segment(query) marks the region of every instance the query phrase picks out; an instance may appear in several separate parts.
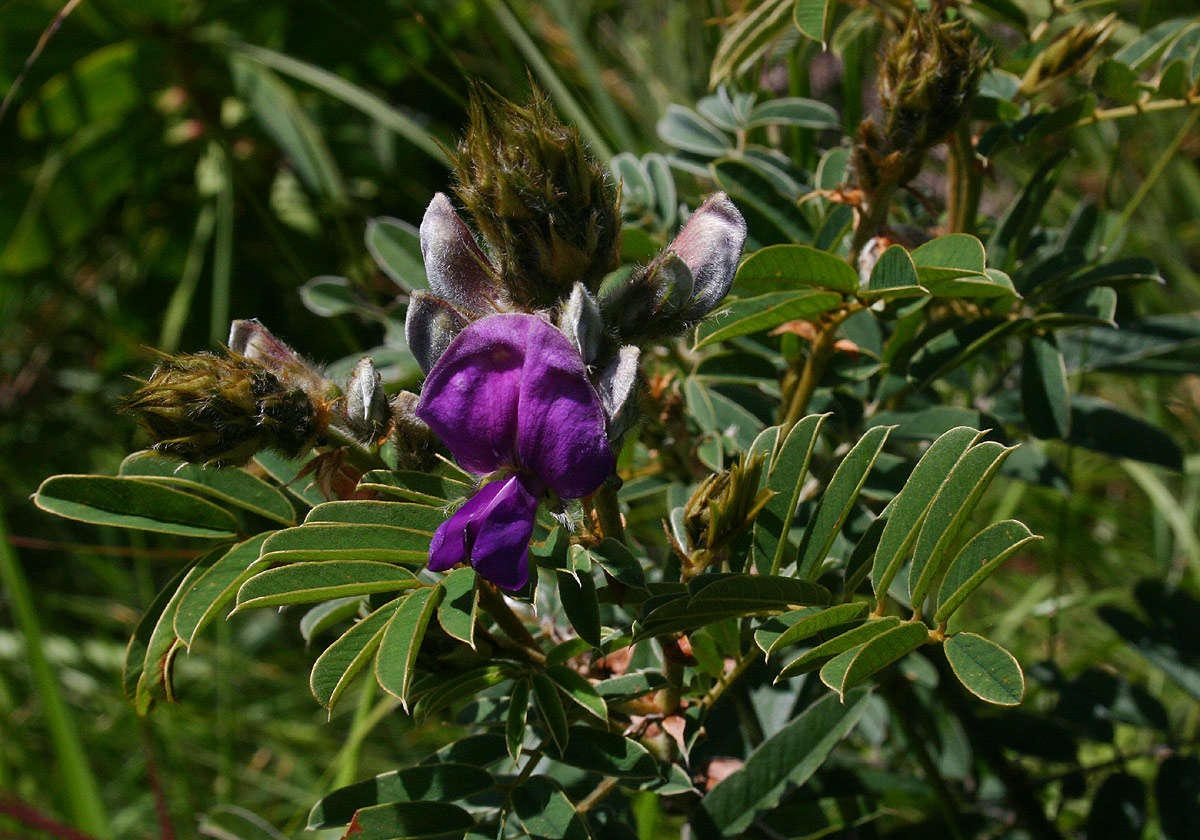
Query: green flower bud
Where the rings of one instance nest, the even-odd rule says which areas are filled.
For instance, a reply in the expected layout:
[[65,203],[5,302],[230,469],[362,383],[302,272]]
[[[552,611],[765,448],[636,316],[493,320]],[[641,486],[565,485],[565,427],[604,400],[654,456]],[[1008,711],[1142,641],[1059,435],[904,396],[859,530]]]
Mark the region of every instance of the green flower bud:
[[1098,21],[1078,23],[1061,32],[1034,58],[1023,77],[1019,91],[1022,95],[1029,96],[1057,79],[1071,74],[1081,67],[1116,30],[1117,14],[1113,13]]
[[232,351],[223,356],[204,353],[166,356],[146,382],[122,405],[154,439],[153,448],[194,463],[228,466],[244,465],[258,450],[275,449],[289,457],[296,457],[311,448],[328,424],[328,406],[315,402],[303,389],[287,383],[267,368]]
[[747,529],[773,495],[773,491],[761,486],[766,454],[760,453],[748,459],[744,453],[728,470],[707,476],[692,494],[684,509],[685,530],[691,550],[684,571],[684,577],[693,577],[720,559],[733,538]]
[[481,85],[472,93],[469,130],[452,156],[460,200],[488,244],[502,282],[514,304],[531,309],[550,308],[568,295],[577,280],[594,292],[605,275],[617,265],[620,228],[617,192],[607,170],[587,150],[576,130],[557,121],[546,98],[536,91],[528,106],[519,106]]

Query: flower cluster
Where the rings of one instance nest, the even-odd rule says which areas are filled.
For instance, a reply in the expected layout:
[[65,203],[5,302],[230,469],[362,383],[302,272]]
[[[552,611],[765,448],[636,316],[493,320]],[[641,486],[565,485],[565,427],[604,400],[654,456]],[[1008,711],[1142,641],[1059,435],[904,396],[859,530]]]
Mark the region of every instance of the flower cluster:
[[459,194],[484,243],[480,243],[443,193],[432,198],[419,229],[429,289],[413,294],[406,317],[406,339],[426,378],[415,414],[438,436],[466,471],[491,478],[438,528],[431,545],[429,567],[437,572],[465,562],[503,589],[520,590],[529,580],[528,546],[541,500],[583,498],[597,491],[615,470],[614,447],[636,419],[640,345],[674,335],[703,318],[725,297],[733,281],[746,233],[745,221],[728,197],[720,192],[703,202],[667,249],[627,278],[604,278],[616,249],[607,229],[618,217],[602,172],[571,133],[552,121],[542,101],[526,109],[502,103],[495,114],[475,103],[472,128],[458,153]]

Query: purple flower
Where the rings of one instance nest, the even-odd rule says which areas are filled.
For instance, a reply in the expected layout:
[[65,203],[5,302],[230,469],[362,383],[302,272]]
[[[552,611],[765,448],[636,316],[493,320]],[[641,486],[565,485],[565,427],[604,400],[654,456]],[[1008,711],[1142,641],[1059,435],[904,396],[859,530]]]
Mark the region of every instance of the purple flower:
[[429,569],[440,572],[467,561],[483,576],[509,591],[523,588],[528,580],[528,543],[540,497],[548,490],[564,498],[579,498],[596,491],[616,465],[606,432],[606,417],[578,351],[560,331],[536,316],[525,314],[497,314],[472,322],[455,337],[427,376],[416,413],[443,440],[463,469],[480,475],[502,470],[512,473],[507,478],[486,484],[436,531],[430,549]]

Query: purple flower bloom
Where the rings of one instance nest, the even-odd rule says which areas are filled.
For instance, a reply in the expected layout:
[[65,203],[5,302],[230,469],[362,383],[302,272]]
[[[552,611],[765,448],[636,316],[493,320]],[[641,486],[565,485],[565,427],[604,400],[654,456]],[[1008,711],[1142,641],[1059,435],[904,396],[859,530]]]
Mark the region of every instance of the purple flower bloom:
[[467,561],[483,576],[509,591],[522,588],[528,580],[528,544],[539,499],[547,489],[564,498],[578,498],[593,493],[614,470],[615,460],[607,437],[605,414],[578,351],[560,331],[534,315],[500,313],[471,323],[452,341],[428,375],[416,413],[442,439],[463,468],[479,475],[506,469],[513,476],[487,484],[436,530],[430,550],[429,568],[438,572]]

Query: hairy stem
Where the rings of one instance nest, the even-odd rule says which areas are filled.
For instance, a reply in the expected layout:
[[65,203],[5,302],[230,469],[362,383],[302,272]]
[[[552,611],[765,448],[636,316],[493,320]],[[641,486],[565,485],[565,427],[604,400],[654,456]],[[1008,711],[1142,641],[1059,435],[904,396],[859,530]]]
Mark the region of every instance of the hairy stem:
[[808,407],[815,390],[823,376],[836,344],[838,328],[847,317],[862,308],[860,304],[851,304],[836,312],[820,324],[818,334],[812,346],[791,396],[787,410],[783,418],[780,439],[801,419]]
[[493,585],[485,581],[479,581],[479,604],[494,619],[499,627],[520,647],[521,651],[537,664],[545,664],[546,658],[536,640]]

